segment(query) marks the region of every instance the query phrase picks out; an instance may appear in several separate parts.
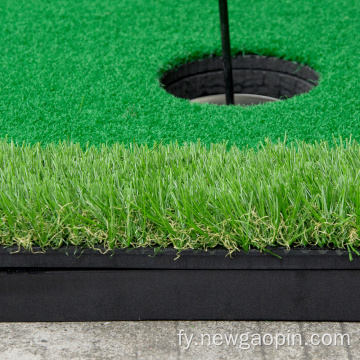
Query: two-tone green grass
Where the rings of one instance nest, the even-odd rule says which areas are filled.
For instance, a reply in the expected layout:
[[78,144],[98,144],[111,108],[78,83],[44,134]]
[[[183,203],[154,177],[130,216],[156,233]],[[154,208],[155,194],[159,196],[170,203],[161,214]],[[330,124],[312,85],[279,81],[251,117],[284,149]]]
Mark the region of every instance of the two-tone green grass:
[[35,246],[56,248],[68,245],[108,249],[131,247],[165,247],[206,249],[221,246],[229,250],[256,248],[261,249],[271,246],[304,246],[313,245],[353,250],[360,245],[360,145],[355,141],[338,141],[333,148],[326,142],[311,144],[300,142],[288,144],[280,141],[276,144],[266,141],[256,149],[240,149],[234,146],[227,150],[226,143],[211,145],[210,149],[200,143],[156,145],[152,148],[134,143],[128,147],[119,144],[81,149],[80,145],[67,142],[49,145],[43,148],[39,144],[18,146],[3,139],[0,144],[0,246],[20,246],[29,249]]

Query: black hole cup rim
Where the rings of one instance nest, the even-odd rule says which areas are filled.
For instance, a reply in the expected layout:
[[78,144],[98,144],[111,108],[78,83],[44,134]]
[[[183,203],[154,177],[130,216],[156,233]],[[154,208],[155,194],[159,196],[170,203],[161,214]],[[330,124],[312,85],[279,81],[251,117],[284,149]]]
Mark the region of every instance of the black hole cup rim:
[[[308,92],[318,85],[319,77],[318,73],[309,66],[296,62],[268,56],[238,54],[232,58],[233,76],[235,99],[235,104],[245,106],[249,105],[254,106],[268,102],[284,101],[294,96]],[[225,84],[224,79],[222,57],[213,56],[207,58],[195,60],[181,65],[169,70],[162,75],[160,79],[161,84],[167,92],[177,97],[189,100],[193,103],[201,103],[221,105],[225,105],[225,101],[214,99],[217,95],[225,98]],[[213,100],[206,101],[205,97],[213,97]],[[242,102],[240,97],[244,98]]]

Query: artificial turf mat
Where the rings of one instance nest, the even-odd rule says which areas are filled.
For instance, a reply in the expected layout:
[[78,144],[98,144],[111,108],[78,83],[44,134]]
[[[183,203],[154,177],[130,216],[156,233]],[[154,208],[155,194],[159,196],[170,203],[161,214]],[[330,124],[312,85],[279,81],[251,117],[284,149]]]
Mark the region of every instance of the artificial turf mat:
[[307,64],[320,74],[320,84],[310,92],[284,101],[245,108],[194,104],[169,94],[158,84],[161,73],[173,66],[194,59],[221,53],[218,7],[217,0],[206,1],[194,0],[104,0],[100,1],[42,0],[2,0],[0,8],[0,138],[32,144],[39,142],[46,144],[67,139],[82,146],[133,142],[150,145],[163,139],[163,144],[176,141],[180,144],[200,140],[206,145],[227,140],[229,145],[254,146],[267,137],[274,141],[287,133],[288,142],[298,139],[310,142],[323,139],[333,143],[333,135],[360,140],[359,91],[360,81],[360,0],[282,0],[252,1],[228,0],[233,55],[240,52],[274,56]]

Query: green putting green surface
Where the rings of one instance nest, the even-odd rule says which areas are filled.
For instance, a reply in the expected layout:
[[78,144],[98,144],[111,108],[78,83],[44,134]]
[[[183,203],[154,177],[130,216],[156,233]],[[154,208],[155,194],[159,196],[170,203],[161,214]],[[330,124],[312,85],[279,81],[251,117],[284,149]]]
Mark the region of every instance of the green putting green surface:
[[0,8],[0,137],[20,143],[57,143],[67,139],[82,146],[133,142],[150,145],[163,139],[163,145],[176,140],[179,144],[200,141],[207,145],[227,140],[229,145],[253,147],[266,137],[272,140],[283,139],[286,131],[288,141],[303,140],[310,142],[323,139],[333,143],[333,135],[360,140],[359,94],[360,90],[360,0],[288,0],[247,1],[229,0],[229,10],[232,50],[234,55],[239,52],[275,56],[309,65],[321,75],[319,85],[310,92],[284,101],[246,108],[193,104],[168,94],[159,84],[160,74],[173,66],[195,59],[221,53],[218,7],[217,0],[205,1],[201,0],[107,0],[103,1],[37,0],[2,1]]

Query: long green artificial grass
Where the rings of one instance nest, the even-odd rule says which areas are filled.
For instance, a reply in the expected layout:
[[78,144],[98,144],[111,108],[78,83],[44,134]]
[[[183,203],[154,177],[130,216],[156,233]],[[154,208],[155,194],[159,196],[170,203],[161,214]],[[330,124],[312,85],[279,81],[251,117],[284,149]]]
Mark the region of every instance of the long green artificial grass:
[[169,94],[158,84],[161,73],[173,66],[197,58],[221,53],[218,0],[186,0],[81,0],[77,1],[67,0],[0,0],[0,137],[19,142],[48,144],[68,139],[84,148],[86,143],[100,147],[102,143],[112,144],[117,142],[127,144],[134,142],[151,146],[163,138],[163,144],[201,141],[209,147],[211,143],[226,141],[231,145],[254,147],[266,138],[276,141],[287,133],[288,141],[303,140],[310,142],[323,139],[332,144],[332,136],[352,137],[360,141],[359,95],[360,91],[360,0],[229,0],[229,12],[233,55],[240,52],[275,56],[309,65],[321,75],[319,86],[310,92],[285,101],[246,108],[192,104]]
[[257,149],[240,149],[233,145],[228,152],[225,143],[212,145],[209,151],[200,142],[182,146],[176,143],[168,145],[157,144],[151,149],[146,145],[132,144],[129,149],[119,144],[98,149],[93,146],[82,150],[79,145],[65,143],[51,144],[44,149],[39,145],[18,147],[3,140],[0,144],[0,246],[15,246],[31,249],[36,246],[56,248],[69,245],[107,249],[144,246],[207,249],[221,246],[231,251],[252,248],[264,249],[270,246],[315,246],[343,248],[356,251],[360,244],[360,144],[353,141],[340,142],[333,148],[326,142],[311,144],[303,142],[288,144],[284,142],[273,143],[268,140]]

